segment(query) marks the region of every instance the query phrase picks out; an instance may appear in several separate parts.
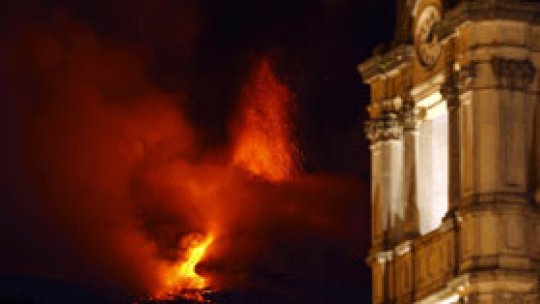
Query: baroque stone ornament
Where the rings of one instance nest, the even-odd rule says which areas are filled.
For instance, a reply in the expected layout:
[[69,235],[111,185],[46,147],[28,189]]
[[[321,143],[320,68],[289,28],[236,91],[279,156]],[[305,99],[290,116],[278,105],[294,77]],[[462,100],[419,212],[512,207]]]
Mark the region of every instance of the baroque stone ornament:
[[496,77],[501,88],[512,90],[523,90],[531,83],[534,78],[536,71],[535,67],[529,59],[522,59],[524,60],[501,58],[496,57],[491,60],[491,65],[493,72]]
[[365,124],[365,128],[364,130],[367,138],[373,143],[381,140],[400,139],[402,135],[403,131],[403,126],[401,117],[396,113],[384,113],[380,118],[368,120]]
[[401,119],[398,114],[394,113],[387,113],[383,116],[382,125],[383,125],[382,132],[382,139],[388,140],[391,139],[400,139],[402,136],[403,128]]

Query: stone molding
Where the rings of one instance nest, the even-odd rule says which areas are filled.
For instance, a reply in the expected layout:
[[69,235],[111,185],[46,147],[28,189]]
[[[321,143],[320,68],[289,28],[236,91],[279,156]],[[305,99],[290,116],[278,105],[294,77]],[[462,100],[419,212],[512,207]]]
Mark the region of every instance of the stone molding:
[[447,283],[446,287],[440,290],[421,300],[416,301],[415,304],[420,304],[443,303],[453,303],[454,300],[459,300],[460,296],[459,295],[464,289],[470,285],[470,274],[465,274],[457,277]]
[[402,44],[382,54],[375,55],[369,59],[362,63],[358,65],[358,70],[363,77],[365,82],[368,82],[374,77],[381,74],[385,74],[395,69],[402,64],[410,62],[414,56],[414,47],[410,44]]
[[540,23],[540,9],[538,5],[533,3],[527,3],[516,1],[464,1],[455,8],[447,12],[436,30],[436,34],[442,39],[452,35],[455,29],[465,22],[479,20],[492,20],[496,19],[511,20],[522,20],[531,23]]
[[383,100],[379,102],[370,104],[367,108],[370,115],[370,117],[377,117],[381,115],[381,113],[389,113],[398,111],[401,107],[402,106],[402,102],[401,98],[397,97],[393,98],[388,98]]

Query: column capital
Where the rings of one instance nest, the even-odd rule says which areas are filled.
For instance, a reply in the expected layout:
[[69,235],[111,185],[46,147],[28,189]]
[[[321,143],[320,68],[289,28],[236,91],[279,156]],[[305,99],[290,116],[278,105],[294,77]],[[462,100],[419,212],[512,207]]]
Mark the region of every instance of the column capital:
[[404,102],[401,111],[401,115],[403,123],[403,129],[405,132],[410,131],[417,131],[418,128],[421,122],[421,110],[415,106],[414,98],[408,94],[403,98]]
[[495,57],[491,61],[491,65],[493,73],[497,79],[499,86],[505,89],[516,90],[523,90],[533,81],[536,71],[534,64],[528,59],[521,60],[517,59]]
[[475,79],[476,69],[475,63],[463,66],[458,63],[452,63],[447,66],[446,80],[441,87],[441,93],[446,100],[447,100],[447,104],[450,111],[458,109],[461,105],[460,94],[471,89],[474,79]]
[[368,120],[365,124],[365,129],[366,137],[373,143],[382,140],[401,139],[403,131],[403,121],[401,117],[398,113],[384,113],[380,118]]
[[364,131],[367,139],[373,144],[377,142],[378,142],[381,137],[381,131],[380,122],[376,119],[371,119],[367,121],[366,120],[364,127]]

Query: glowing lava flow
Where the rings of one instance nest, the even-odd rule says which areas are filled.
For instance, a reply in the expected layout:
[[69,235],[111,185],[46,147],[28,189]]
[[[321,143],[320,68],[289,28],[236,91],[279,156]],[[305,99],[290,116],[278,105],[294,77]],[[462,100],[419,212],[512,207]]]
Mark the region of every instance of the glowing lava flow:
[[204,257],[208,248],[214,240],[214,235],[210,233],[204,237],[200,234],[190,234],[182,240],[182,243],[186,248],[185,258],[166,272],[165,277],[165,282],[166,290],[159,295],[158,298],[165,298],[181,294],[185,297],[195,300],[203,300],[203,299],[200,293],[196,292],[208,287],[207,280],[196,272],[196,266]]

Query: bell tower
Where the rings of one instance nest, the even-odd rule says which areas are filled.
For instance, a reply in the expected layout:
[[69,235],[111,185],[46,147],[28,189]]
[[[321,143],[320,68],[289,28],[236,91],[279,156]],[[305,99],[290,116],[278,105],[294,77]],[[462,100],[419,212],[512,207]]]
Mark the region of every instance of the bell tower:
[[533,1],[502,0],[397,0],[397,25],[395,39],[387,48],[358,66],[365,82],[371,86],[370,118],[366,125],[366,134],[370,141],[372,170],[371,175],[372,248],[367,260],[372,269],[373,303],[540,303],[540,82],[537,71],[540,64],[540,3]]

